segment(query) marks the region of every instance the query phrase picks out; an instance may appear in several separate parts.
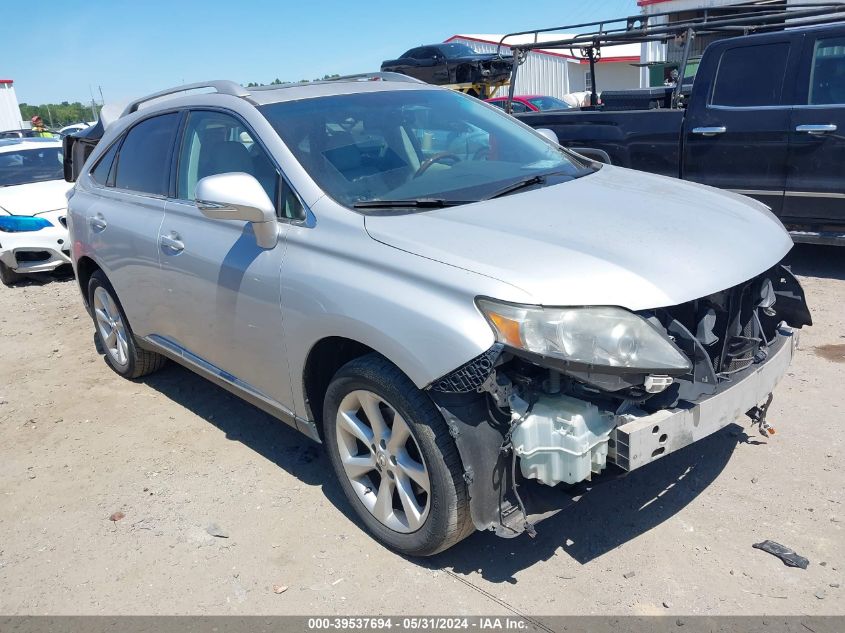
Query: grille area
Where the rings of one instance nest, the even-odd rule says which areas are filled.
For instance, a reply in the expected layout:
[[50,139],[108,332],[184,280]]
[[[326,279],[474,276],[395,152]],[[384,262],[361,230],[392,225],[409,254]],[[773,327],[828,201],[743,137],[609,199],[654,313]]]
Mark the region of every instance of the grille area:
[[771,279],[765,275],[718,293],[666,309],[661,319],[666,325],[674,319],[686,328],[706,354],[717,378],[725,379],[766,358],[767,343],[775,337],[778,320],[772,307],[776,299]]

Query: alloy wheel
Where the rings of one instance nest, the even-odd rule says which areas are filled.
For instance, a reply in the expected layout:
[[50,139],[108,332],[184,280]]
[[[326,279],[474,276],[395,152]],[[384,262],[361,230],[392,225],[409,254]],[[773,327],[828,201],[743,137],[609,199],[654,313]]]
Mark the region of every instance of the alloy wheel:
[[403,533],[415,532],[424,524],[430,510],[431,484],[428,469],[408,424],[394,407],[375,393],[365,390],[355,390],[346,395],[339,406],[336,421],[336,432],[339,455],[346,475],[359,500],[377,520],[390,529]]
[[129,359],[126,327],[122,320],[120,313],[114,300],[104,287],[98,285],[94,292],[94,312],[100,337],[111,359],[121,367],[126,366]]

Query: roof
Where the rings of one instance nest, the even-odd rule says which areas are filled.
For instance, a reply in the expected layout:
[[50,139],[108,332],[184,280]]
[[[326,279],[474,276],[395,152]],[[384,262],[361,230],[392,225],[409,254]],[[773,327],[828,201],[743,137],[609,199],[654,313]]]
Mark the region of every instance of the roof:
[[[639,43],[618,45],[606,46],[602,47],[602,56],[596,63],[640,62],[641,47]],[[553,33],[545,34],[541,33],[537,35],[536,41],[533,34],[512,36],[502,45],[530,43],[537,41],[541,43],[545,41],[551,42],[573,37],[577,34],[569,34]],[[446,43],[458,40],[463,40],[495,45],[498,45],[505,34],[456,34],[447,39]],[[561,57],[581,63],[589,63],[588,59],[582,55],[580,49],[576,47],[565,52],[567,49],[550,50],[546,49],[536,49],[531,52],[557,57]]]
[[0,79],[0,84],[9,84],[9,85],[13,84],[13,80],[9,79]]
[[24,138],[0,139],[0,153],[8,151],[16,151],[22,149],[35,149],[46,146],[53,146],[62,147],[62,142],[60,138],[42,138],[37,137],[33,138]]

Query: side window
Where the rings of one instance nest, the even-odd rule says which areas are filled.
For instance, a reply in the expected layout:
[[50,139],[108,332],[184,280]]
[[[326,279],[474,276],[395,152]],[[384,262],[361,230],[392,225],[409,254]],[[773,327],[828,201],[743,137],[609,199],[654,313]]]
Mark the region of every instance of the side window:
[[177,197],[184,200],[194,200],[197,182],[207,176],[232,172],[242,172],[252,175],[259,181],[271,200],[278,201],[279,173],[261,146],[255,142],[250,133],[238,119],[228,114],[211,111],[193,111],[190,115],[184,134],[179,159],[177,181]]
[[169,160],[179,120],[178,113],[171,113],[144,120],[129,131],[119,150],[114,181],[116,187],[145,193],[166,196],[168,191],[169,177]]
[[811,69],[809,94],[808,103],[812,105],[845,104],[845,37],[819,39],[815,45]]
[[114,143],[100,159],[90,174],[93,180],[97,183],[104,186],[114,186],[114,181],[109,179],[120,142],[119,141]]
[[788,42],[730,48],[723,53],[719,63],[711,101],[712,105],[737,106],[758,106],[779,105],[783,86],[790,46]]
[[504,109],[506,104],[506,100],[498,100],[489,102],[487,102],[494,106],[500,109]]
[[287,182],[282,180],[282,190],[280,216],[285,219],[294,220],[303,219],[306,215],[302,204],[299,198]]
[[528,111],[528,107],[524,103],[517,101],[513,101],[512,106],[512,113],[522,113]]

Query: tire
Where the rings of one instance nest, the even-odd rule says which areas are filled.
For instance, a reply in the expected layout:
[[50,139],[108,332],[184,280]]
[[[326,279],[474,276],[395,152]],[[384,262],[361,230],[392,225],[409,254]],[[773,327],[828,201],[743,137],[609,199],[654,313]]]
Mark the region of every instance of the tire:
[[94,323],[97,347],[103,351],[107,362],[114,371],[125,378],[134,379],[150,374],[162,368],[167,363],[167,358],[157,353],[140,348],[136,343],[126,316],[113,288],[104,274],[100,270],[93,272],[88,285],[88,299]]
[[25,276],[14,271],[5,264],[0,261],[0,281],[4,286],[10,287],[22,280]]
[[[348,362],[338,371],[329,385],[325,398],[323,422],[324,438],[332,465],[348,500],[368,531],[379,541],[391,549],[409,556],[429,556],[451,547],[474,531],[469,509],[469,498],[458,451],[444,419],[432,401],[411,382],[396,366],[377,354],[370,354]],[[364,407],[371,411],[382,421],[371,424]],[[382,492],[390,492],[390,508],[379,500],[389,497]]]

